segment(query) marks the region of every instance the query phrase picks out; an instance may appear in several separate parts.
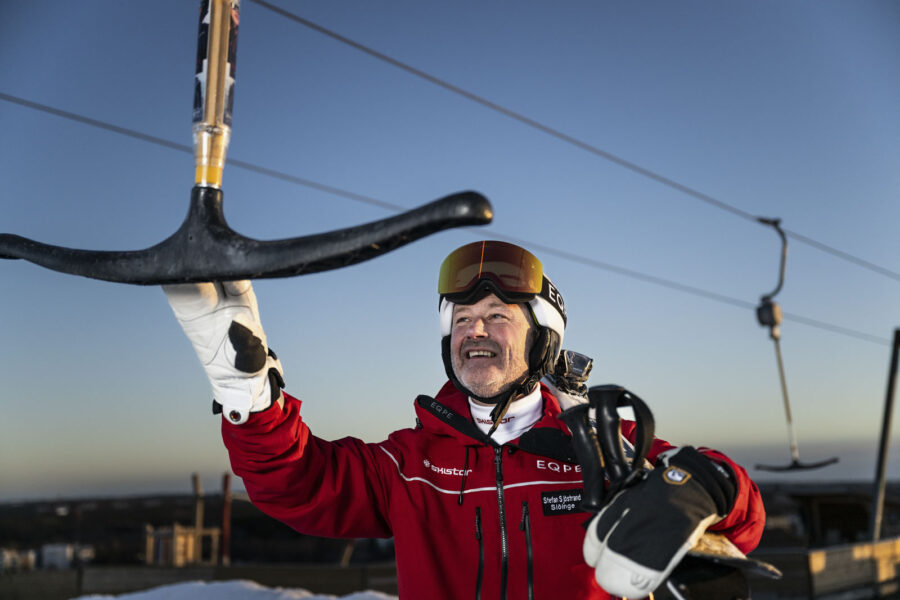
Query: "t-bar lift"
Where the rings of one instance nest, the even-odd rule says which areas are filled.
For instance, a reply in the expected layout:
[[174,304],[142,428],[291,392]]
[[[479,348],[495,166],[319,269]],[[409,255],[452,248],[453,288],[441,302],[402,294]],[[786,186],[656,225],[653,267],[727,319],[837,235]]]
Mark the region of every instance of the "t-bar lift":
[[73,249],[41,243],[14,234],[0,234],[0,258],[25,260],[56,271],[116,282],[145,285],[285,277],[300,275],[344,267],[374,258],[418,239],[449,228],[490,223],[493,209],[485,196],[471,191],[453,194],[395,216],[357,226],[314,235],[269,241],[251,239],[232,230],[226,222],[223,211],[222,173],[231,131],[237,35],[239,19],[239,0],[201,0],[193,121],[193,139],[195,155],[195,182],[186,219],[174,234],[154,247],[135,251],[97,251]]

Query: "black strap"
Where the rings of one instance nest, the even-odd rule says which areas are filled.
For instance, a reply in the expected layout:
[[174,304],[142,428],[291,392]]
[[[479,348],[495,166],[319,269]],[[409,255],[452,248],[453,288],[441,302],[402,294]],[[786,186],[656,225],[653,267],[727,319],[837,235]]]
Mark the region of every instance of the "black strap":
[[572,442],[572,437],[558,429],[545,427],[530,429],[520,437],[518,443],[514,445],[524,451],[555,460],[570,463],[577,464],[578,460]]
[[497,445],[494,441],[483,433],[471,420],[447,407],[428,395],[419,395],[416,400],[416,404],[442,421],[454,429],[475,440],[490,445]]

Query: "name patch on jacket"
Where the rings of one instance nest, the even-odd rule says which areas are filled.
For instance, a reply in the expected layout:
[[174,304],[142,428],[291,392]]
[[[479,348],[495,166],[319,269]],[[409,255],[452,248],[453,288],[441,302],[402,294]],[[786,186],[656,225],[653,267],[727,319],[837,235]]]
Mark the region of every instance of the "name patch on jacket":
[[584,512],[581,508],[583,489],[573,489],[571,490],[563,490],[541,493],[541,501],[544,516],[551,516],[571,514]]

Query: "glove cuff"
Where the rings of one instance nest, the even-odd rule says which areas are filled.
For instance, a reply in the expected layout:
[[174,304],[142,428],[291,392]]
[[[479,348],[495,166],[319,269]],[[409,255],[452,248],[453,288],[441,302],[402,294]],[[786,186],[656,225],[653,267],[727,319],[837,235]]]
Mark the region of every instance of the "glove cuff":
[[707,457],[691,446],[683,446],[660,455],[660,459],[664,465],[677,467],[687,472],[699,482],[709,494],[715,504],[717,514],[721,517],[726,516],[732,510],[737,494],[736,476],[728,465],[716,462]]

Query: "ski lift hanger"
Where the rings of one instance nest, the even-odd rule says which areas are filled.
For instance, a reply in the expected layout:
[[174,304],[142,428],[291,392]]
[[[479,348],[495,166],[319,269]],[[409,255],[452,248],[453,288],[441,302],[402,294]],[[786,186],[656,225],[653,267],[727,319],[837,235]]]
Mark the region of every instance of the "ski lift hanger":
[[374,258],[418,239],[449,228],[488,224],[492,219],[492,207],[483,195],[470,191],[453,194],[395,216],[353,227],[312,235],[279,240],[261,241],[243,236],[230,228],[224,217],[221,185],[226,151],[230,138],[239,7],[239,0],[201,0],[194,102],[193,133],[195,163],[195,182],[186,219],[174,234],[162,242],[147,249],[134,251],[95,251],[66,248],[37,242],[14,234],[0,234],[0,259],[23,259],[52,270],[108,281],[144,285],[287,277],[345,267]]
[[782,244],[778,284],[774,290],[768,294],[763,295],[756,311],[759,324],[765,327],[769,327],[770,337],[774,343],[790,444],[791,456],[791,462],[784,466],[777,466],[756,464],[756,469],[761,470],[780,472],[798,470],[809,470],[824,467],[838,462],[838,456],[816,462],[808,463],[800,462],[797,440],[793,424],[780,345],[780,324],[782,320],[782,312],[780,306],[772,299],[781,291],[784,281],[787,253],[787,238],[780,225],[781,219],[769,219],[761,217],[757,219],[760,223],[773,227],[780,237]]

